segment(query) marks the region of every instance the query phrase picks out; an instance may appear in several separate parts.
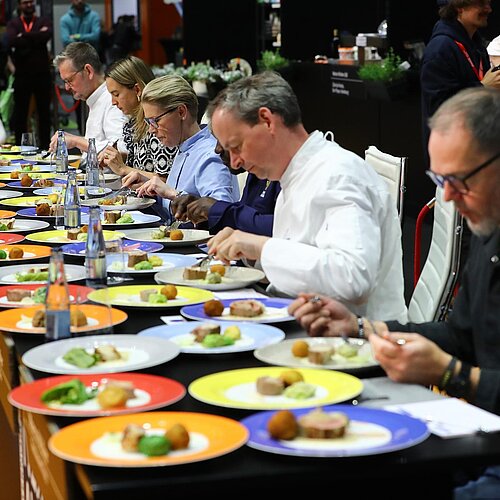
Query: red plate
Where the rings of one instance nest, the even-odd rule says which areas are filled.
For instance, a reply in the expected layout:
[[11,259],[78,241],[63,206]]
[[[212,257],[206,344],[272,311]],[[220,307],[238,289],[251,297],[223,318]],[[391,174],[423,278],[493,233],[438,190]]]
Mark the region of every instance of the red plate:
[[25,236],[23,235],[5,232],[0,232],[0,244],[7,244],[18,243],[24,240]]
[[[17,387],[8,394],[8,400],[14,406],[20,409],[46,415],[83,417],[128,414],[157,409],[175,403],[184,397],[186,390],[184,386],[175,380],[155,375],[131,373],[119,373],[84,375],[62,375],[44,378],[31,383],[27,383]],[[96,382],[100,383],[103,379],[126,381],[133,383],[136,397],[128,400],[127,406],[108,409],[102,409],[95,398],[81,405],[74,405],[60,404],[49,406],[41,401],[41,396],[43,392],[56,385],[75,379],[76,377],[87,387]]]
[[[29,303],[11,302],[7,301],[7,291],[14,289],[21,289],[34,290],[44,286],[40,284],[20,284],[18,285],[6,285],[0,287],[0,307],[31,307],[37,304]],[[84,303],[88,301],[87,297],[90,292],[94,291],[94,289],[89,287],[78,285],[68,284],[71,303],[77,303],[78,298],[80,303]]]

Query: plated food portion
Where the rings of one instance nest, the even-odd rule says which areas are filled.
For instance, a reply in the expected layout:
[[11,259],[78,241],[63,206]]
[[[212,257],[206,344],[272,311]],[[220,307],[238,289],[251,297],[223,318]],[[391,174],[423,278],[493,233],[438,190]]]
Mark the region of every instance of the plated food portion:
[[[34,207],[25,208],[18,210],[17,215],[24,217],[39,219],[37,218],[51,220],[56,218],[58,214],[61,218],[64,214],[64,211],[62,205],[53,204],[49,198],[36,198],[39,200]],[[86,207],[81,207],[82,218],[82,222],[86,214],[88,214],[89,209]],[[88,222],[88,215],[87,220]]]
[[[23,363],[30,368],[44,372],[58,374],[86,374],[125,372],[151,367],[167,362],[176,357],[180,352],[178,346],[166,339],[139,337],[135,335],[118,335],[97,335],[66,339],[40,345],[27,351],[22,358]],[[90,363],[89,357],[94,358],[96,350],[110,352],[116,350],[121,358],[107,361],[97,361]],[[86,356],[80,356],[71,349],[85,350]],[[78,360],[82,366],[78,366],[77,361]]]
[[60,194],[55,193],[45,196],[21,196],[23,193],[19,193],[18,197],[2,201],[3,205],[18,207],[24,207],[28,208],[35,207],[35,215],[55,216],[56,214],[55,209],[59,210],[59,215],[63,215],[63,200]]
[[212,318],[222,321],[250,321],[258,323],[273,323],[294,320],[293,316],[290,316],[287,309],[292,299],[281,299],[259,298],[258,300],[252,299],[229,299],[221,300],[215,299],[201,305],[192,306],[188,306],[181,309],[181,314],[188,319],[207,320]]
[[255,357],[263,362],[275,365],[294,367],[324,368],[340,370],[351,371],[378,365],[378,362],[374,359],[369,342],[361,339],[350,339],[349,344],[341,338],[307,338],[287,339],[279,343],[257,349],[254,353]]
[[0,264],[15,261],[26,261],[39,259],[49,257],[51,253],[51,247],[39,245],[0,245]]
[[364,387],[361,380],[354,376],[341,372],[306,368],[297,370],[280,367],[260,367],[226,371],[208,375],[200,378],[191,383],[188,388],[189,393],[196,399],[214,405],[233,408],[254,409],[282,409],[312,407],[320,405],[342,402],[353,398],[359,395]]
[[126,252],[109,254],[106,256],[108,273],[129,274],[149,274],[171,269],[181,266],[191,265],[196,263],[196,258],[185,255],[170,253],[149,253],[138,249]]
[[91,206],[97,204],[104,210],[108,211],[109,210],[113,211],[118,210],[139,210],[144,209],[154,204],[157,200],[150,198],[139,198],[132,196],[125,197],[121,196],[119,196],[112,198],[114,197],[95,198],[91,200],[82,200],[82,206]]
[[0,173],[0,180],[5,181],[10,181],[21,180],[22,175],[28,175],[32,180],[36,181],[40,179],[55,179],[55,173],[51,172],[34,172],[24,173],[16,170],[6,173]]
[[[37,304],[44,304],[46,295],[46,286],[34,284],[21,284],[17,285],[10,285],[0,286],[0,307],[30,307]],[[70,302],[74,304],[79,304],[87,302],[87,294],[95,289],[79,285],[69,284],[68,287],[70,298]]]
[[[107,210],[103,212],[102,225],[108,227],[117,227],[115,228],[131,226],[135,227],[158,222],[161,218],[159,216],[151,214],[146,214],[136,210],[126,211],[128,210]],[[82,217],[82,222],[88,222],[88,217]]]
[[336,405],[313,409],[297,409],[259,412],[243,419],[242,422],[250,433],[247,445],[256,449],[277,454],[310,457],[346,457],[372,455],[386,453],[414,446],[427,439],[430,433],[425,423],[415,418],[383,410],[356,406]]
[[9,218],[0,219],[0,231],[5,232],[15,232],[19,233],[40,230],[49,227],[49,223],[41,220],[36,220]]
[[[37,232],[28,235],[27,240],[35,242],[42,242],[50,244],[59,244],[75,242],[85,242],[87,238],[87,232],[84,225],[82,227],[72,230],[53,230]],[[104,230],[102,231],[105,241],[111,241],[123,237],[123,233],[117,231]]]
[[233,352],[240,352],[252,350],[265,345],[273,344],[282,340],[285,336],[284,332],[277,328],[267,325],[247,323],[228,323],[211,321],[213,322],[188,322],[171,325],[163,325],[154,327],[141,331],[138,335],[166,338],[177,344],[182,352],[193,354],[221,354]]
[[184,397],[186,391],[183,385],[171,379],[154,375],[134,373],[109,373],[101,375],[63,375],[44,378],[30,383],[22,384],[11,391],[8,396],[9,402],[17,408],[44,415],[84,417],[125,414],[156,409],[175,403]]
[[91,419],[67,426],[51,436],[48,445],[52,453],[61,458],[76,463],[108,467],[149,467],[175,465],[196,462],[213,458],[232,452],[244,445],[248,437],[248,431],[241,423],[229,418],[203,413],[179,412],[148,412]]
[[[44,265],[24,264],[23,265],[7,266],[0,268],[0,284],[10,284],[27,283],[46,284],[48,277],[48,264]],[[85,279],[85,267],[76,265],[67,264],[65,267],[66,282],[77,281]]]
[[241,288],[260,281],[265,278],[265,274],[261,271],[257,269],[237,266],[225,266],[221,264],[215,264],[204,270],[197,265],[181,268],[176,268],[166,271],[160,272],[155,276],[155,280],[160,283],[170,283],[197,287],[210,290],[229,290]]
[[160,242],[165,246],[190,246],[205,242],[211,237],[208,231],[192,229],[177,229],[171,232],[167,231],[166,226],[160,226],[159,228],[149,229],[127,230],[125,232],[126,238],[133,239],[139,241],[151,241]]
[[[106,247],[106,254],[109,255],[122,252],[127,253],[139,250],[149,253],[157,252],[163,250],[163,245],[156,243],[139,242],[131,240],[122,240],[121,242],[116,240],[105,241]],[[83,242],[78,242],[65,245],[62,246],[62,250],[65,255],[80,256],[84,257],[86,244]]]
[[[70,306],[70,329],[72,334],[103,330],[124,322],[128,317],[125,312],[117,309],[94,305],[84,304],[74,304]],[[23,308],[16,308],[7,310],[0,312],[0,328],[4,331],[16,333],[23,333],[44,335],[46,332],[46,315],[44,306],[40,305]]]
[[147,285],[135,285],[115,286],[106,290],[97,290],[89,294],[89,300],[94,302],[108,304],[108,300],[111,305],[118,306],[136,308],[167,308],[180,307],[187,304],[198,304],[213,299],[213,294],[209,291],[195,288],[170,285]]

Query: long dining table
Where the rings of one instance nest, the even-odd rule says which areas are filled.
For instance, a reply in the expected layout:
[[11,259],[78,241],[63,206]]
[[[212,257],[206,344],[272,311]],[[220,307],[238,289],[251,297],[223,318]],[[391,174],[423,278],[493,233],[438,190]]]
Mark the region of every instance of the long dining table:
[[[444,439],[432,434],[418,444],[384,453],[329,457],[293,456],[256,449],[243,445],[228,453],[206,460],[161,467],[108,467],[80,464],[54,457],[47,447],[47,439],[56,432],[83,419],[75,417],[36,415],[29,419],[25,410],[16,410],[21,447],[21,455],[31,448],[37,451],[28,454],[21,466],[25,493],[28,489],[32,498],[41,498],[41,491],[48,487],[55,498],[81,499],[190,498],[207,495],[227,498],[245,494],[278,494],[282,497],[317,494],[321,491],[339,498],[363,498],[369,495],[382,495],[386,498],[451,498],[453,481],[458,470],[494,463],[500,461],[500,433],[477,433],[461,437]],[[252,350],[222,354],[180,354],[168,362],[143,369],[139,373],[153,374],[178,381],[186,388],[194,381],[203,376],[228,370],[269,366],[256,358]],[[352,371],[364,383],[361,395],[346,400],[344,404],[370,408],[380,408],[392,404],[436,400],[444,397],[427,388],[409,384],[398,384],[389,380],[378,365]],[[43,336],[2,332],[12,352],[11,367],[11,384],[28,383],[51,375],[24,366],[21,357],[28,351],[44,342]],[[178,309],[124,307],[128,317],[126,321],[114,327],[113,334],[135,335],[146,328],[163,324],[162,316],[180,314]],[[198,400],[187,391],[182,399],[158,411],[192,412],[222,416],[239,421],[255,413],[251,410],[211,404]],[[306,333],[294,320],[273,324],[284,331],[286,338],[306,337]],[[200,254],[199,246],[169,247],[163,251],[184,254]],[[83,264],[83,257],[65,255],[65,264]],[[251,288],[266,295],[265,283],[254,283]],[[133,283],[153,283],[151,277],[139,279],[135,277]],[[55,487],[53,481],[65,482]]]

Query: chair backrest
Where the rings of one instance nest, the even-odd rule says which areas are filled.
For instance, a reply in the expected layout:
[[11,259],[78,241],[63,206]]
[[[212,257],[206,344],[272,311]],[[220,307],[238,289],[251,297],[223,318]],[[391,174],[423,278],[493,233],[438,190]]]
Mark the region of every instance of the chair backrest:
[[406,190],[405,186],[407,157],[398,157],[382,152],[375,146],[371,145],[365,152],[365,159],[387,183],[391,194],[396,204],[401,224],[403,220],[403,208],[404,194]]
[[414,289],[408,308],[409,321],[414,322],[440,321],[444,320],[450,308],[458,278],[462,232],[463,218],[456,209],[453,203],[443,201],[443,193],[441,188],[437,188],[434,206],[434,219],[431,240],[426,260]]

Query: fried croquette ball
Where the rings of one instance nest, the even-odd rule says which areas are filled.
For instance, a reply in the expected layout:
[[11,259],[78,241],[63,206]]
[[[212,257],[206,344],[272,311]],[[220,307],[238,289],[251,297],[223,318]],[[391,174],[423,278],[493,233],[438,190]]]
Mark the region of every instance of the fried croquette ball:
[[183,232],[179,229],[175,229],[170,232],[170,239],[173,240],[182,240],[184,236]]
[[292,354],[297,357],[303,358],[308,356],[309,349],[309,345],[306,341],[302,340],[298,340],[293,343],[292,348]]
[[268,420],[267,429],[271,437],[275,439],[292,440],[298,435],[298,424],[292,412],[288,410],[279,410]]
[[97,400],[102,409],[106,409],[115,407],[124,406],[129,398],[127,392],[124,388],[117,386],[110,385],[104,388],[97,396]]
[[87,318],[86,316],[81,310],[77,309],[72,309],[70,313],[70,325],[72,326],[79,327],[87,325]]
[[189,444],[190,438],[189,434],[185,427],[179,423],[175,423],[171,428],[166,431],[165,436],[170,442],[172,450],[183,449],[187,448]]
[[18,259],[23,257],[24,253],[23,249],[18,247],[11,247],[9,250],[9,258],[12,259]]
[[81,232],[84,233],[88,233],[88,225],[82,225],[80,229]]
[[225,274],[226,269],[224,265],[220,264],[215,264],[211,266],[210,267],[210,271],[213,273],[218,273],[222,278]]
[[10,178],[13,179],[19,179],[19,171],[12,171],[10,174]]
[[204,312],[209,316],[221,316],[224,310],[224,305],[220,301],[216,299],[213,299],[206,302],[205,301],[204,308]]
[[26,175],[22,175],[20,182],[21,186],[26,187],[27,187],[31,186],[33,182],[32,178],[28,175],[24,174]]
[[282,372],[281,373],[279,377],[284,383],[286,388],[287,387],[297,382],[301,382],[304,381],[303,375],[299,372],[300,371],[289,369],[291,370],[286,370]]
[[173,285],[169,284],[161,288],[160,293],[170,300],[175,298],[176,297],[178,292],[177,288]]

